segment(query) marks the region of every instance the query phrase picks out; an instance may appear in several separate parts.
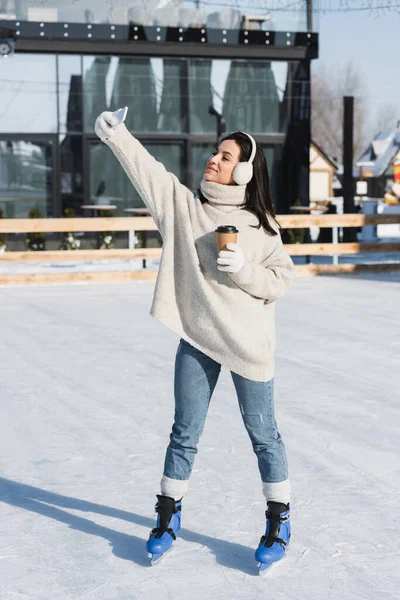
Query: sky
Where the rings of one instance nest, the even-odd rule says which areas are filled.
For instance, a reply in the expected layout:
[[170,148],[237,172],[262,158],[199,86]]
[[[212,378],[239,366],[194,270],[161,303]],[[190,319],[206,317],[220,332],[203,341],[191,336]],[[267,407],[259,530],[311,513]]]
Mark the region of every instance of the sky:
[[369,12],[329,13],[320,15],[319,24],[319,42],[320,46],[319,59],[313,62],[313,72],[317,71],[322,65],[326,68],[336,69],[350,58],[355,61],[364,77],[366,89],[365,99],[369,108],[369,126],[373,131],[374,125],[374,118],[381,107],[390,104],[398,105],[398,117],[400,121],[400,86],[398,44],[400,25],[400,12],[393,11],[380,14]]

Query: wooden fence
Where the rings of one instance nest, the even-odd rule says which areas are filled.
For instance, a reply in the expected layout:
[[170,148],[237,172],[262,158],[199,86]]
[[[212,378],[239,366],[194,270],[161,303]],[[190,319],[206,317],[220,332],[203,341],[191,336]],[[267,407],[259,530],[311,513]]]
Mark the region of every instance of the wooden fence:
[[[22,219],[0,219],[0,233],[31,233],[125,231],[129,231],[129,248],[104,250],[64,250],[9,252],[0,253],[0,264],[7,262],[30,262],[89,261],[105,259],[139,259],[160,258],[162,248],[134,248],[134,232],[158,230],[151,217],[98,217],[98,218]],[[296,272],[301,275],[316,274],[350,273],[375,270],[383,271],[400,270],[400,253],[398,261],[372,264],[338,264],[336,257],[343,254],[376,253],[400,252],[400,242],[392,243],[338,243],[338,228],[391,224],[399,224],[400,232],[400,215],[374,215],[349,214],[345,215],[278,215],[277,219],[283,229],[308,228],[314,226],[332,228],[334,243],[318,243],[286,244],[285,248],[291,256],[317,256],[324,255],[333,256],[333,264],[314,264],[296,265]],[[86,281],[119,281],[155,279],[158,271],[144,269],[132,271],[87,272],[18,274],[14,273],[0,274],[0,284],[51,283],[60,283]]]

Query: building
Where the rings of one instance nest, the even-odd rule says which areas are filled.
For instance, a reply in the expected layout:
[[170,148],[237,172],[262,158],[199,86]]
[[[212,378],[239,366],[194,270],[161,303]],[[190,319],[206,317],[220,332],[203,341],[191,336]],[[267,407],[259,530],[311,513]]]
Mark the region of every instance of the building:
[[313,202],[323,201],[334,196],[334,189],[335,175],[339,166],[333,158],[329,157],[315,141],[312,141],[310,148],[310,203]]
[[368,196],[374,198],[383,198],[386,192],[391,192],[393,188],[394,183],[400,183],[400,174],[399,170],[400,160],[400,121],[396,129],[389,131],[379,133],[371,142],[356,162],[360,177],[368,182]]
[[0,100],[0,206],[6,218],[27,217],[32,208],[39,209],[42,216],[59,217],[70,207],[80,216],[82,204],[115,203],[121,216],[124,208],[142,206],[142,202],[113,156],[94,134],[94,120],[101,111],[127,105],[129,109],[126,124],[156,158],[160,160],[191,189],[197,189],[205,161],[216,144],[216,117],[209,113],[210,106],[225,117],[227,131],[242,129],[253,134],[264,149],[269,165],[274,198],[279,212],[288,212],[291,204],[309,204],[310,92],[310,61],[318,56],[318,34],[310,31],[311,14],[306,5],[288,10],[272,9],[265,15],[247,15],[241,10],[210,8],[210,3],[164,0],[130,1],[83,0],[76,3],[59,0],[1,0],[0,5],[0,53],[0,74],[2,85]]

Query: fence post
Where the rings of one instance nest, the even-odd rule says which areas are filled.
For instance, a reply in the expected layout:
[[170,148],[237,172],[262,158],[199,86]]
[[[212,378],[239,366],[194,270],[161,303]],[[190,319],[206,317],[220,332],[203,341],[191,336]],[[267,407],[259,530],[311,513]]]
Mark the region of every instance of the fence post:
[[[332,226],[332,243],[334,244],[338,244],[339,240],[338,232],[339,230],[338,226],[334,226],[333,228]],[[337,265],[339,264],[339,257],[337,254],[333,254],[335,255],[332,255],[332,264]]]
[[135,247],[135,230],[129,230],[128,235],[128,248],[130,249],[134,249]]

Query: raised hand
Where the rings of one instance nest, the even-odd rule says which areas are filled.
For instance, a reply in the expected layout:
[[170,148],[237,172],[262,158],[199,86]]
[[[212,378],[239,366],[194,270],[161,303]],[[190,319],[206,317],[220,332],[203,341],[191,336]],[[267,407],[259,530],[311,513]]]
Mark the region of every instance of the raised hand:
[[115,112],[103,111],[97,118],[95,122],[95,132],[99,138],[103,141],[112,137],[115,133],[115,129],[122,121],[116,116]]

